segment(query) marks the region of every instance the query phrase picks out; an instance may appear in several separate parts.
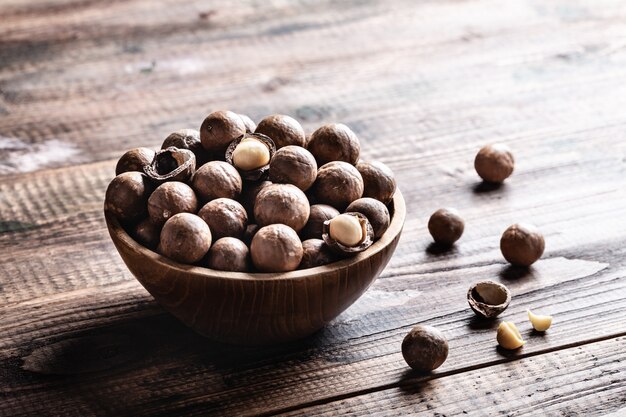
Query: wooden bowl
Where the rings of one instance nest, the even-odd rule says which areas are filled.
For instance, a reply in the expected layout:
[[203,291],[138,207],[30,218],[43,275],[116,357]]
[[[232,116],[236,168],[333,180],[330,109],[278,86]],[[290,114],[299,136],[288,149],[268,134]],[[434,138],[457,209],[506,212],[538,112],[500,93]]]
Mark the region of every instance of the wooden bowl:
[[398,243],[405,219],[405,202],[400,192],[396,191],[390,210],[392,217],[390,226],[380,239],[369,248],[354,257],[319,267],[283,273],[248,273],[228,272],[177,263],[146,248],[133,240],[121,226],[115,217],[105,212],[106,221],[110,236],[127,267],[158,303],[188,326],[206,337],[221,342],[250,345],[270,344],[295,340],[314,333],[340,314],[359,298],[380,274],[390,259]]

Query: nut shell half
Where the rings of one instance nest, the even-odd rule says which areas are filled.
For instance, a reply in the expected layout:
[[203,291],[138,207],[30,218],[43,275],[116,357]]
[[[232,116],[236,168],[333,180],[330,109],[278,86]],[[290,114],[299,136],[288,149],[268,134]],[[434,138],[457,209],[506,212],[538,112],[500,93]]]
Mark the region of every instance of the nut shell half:
[[158,151],[150,164],[144,168],[145,173],[154,183],[159,184],[168,181],[174,181],[187,182],[194,174],[196,167],[196,159],[195,154],[190,150],[182,149],[172,146],[166,149]]
[[360,243],[354,246],[347,246],[332,238],[330,234],[330,224],[332,220],[328,220],[323,223],[323,230],[322,239],[331,249],[337,253],[350,256],[350,255],[354,255],[367,249],[374,243],[374,234],[372,226],[365,215],[357,212],[347,212],[343,214],[357,217],[362,229],[362,235],[363,237]]
[[489,280],[484,280],[473,284],[468,290],[467,296],[468,302],[471,308],[477,316],[485,318],[494,318],[503,312],[508,306],[511,300],[511,293],[507,287],[499,283]]

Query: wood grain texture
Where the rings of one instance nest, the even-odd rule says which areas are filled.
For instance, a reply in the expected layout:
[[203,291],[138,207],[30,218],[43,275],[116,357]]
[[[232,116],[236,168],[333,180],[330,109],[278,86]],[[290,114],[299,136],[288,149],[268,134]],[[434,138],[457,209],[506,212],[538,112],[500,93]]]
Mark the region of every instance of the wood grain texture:
[[[626,300],[626,143],[624,138],[626,5],[618,0],[519,0],[502,3],[494,0],[297,2],[189,2],[133,0],[101,3],[88,0],[21,1],[1,0],[0,9],[0,265],[0,415],[134,414],[251,415],[285,412],[367,413],[398,406],[398,413],[421,410],[430,415],[489,410],[501,414],[535,414],[543,400],[550,415],[587,415],[623,412],[624,343]],[[209,111],[226,107],[259,118],[274,112],[290,114],[302,121],[308,134],[321,123],[338,121],[350,125],[361,139],[364,158],[382,160],[394,170],[407,203],[407,222],[397,250],[381,277],[353,306],[317,334],[300,342],[265,348],[239,348],[211,343],[190,331],[159,307],[127,270],[110,241],[101,212],[104,191],[114,172],[115,159],[131,146],[158,147],[166,134],[183,127],[197,127]],[[495,323],[477,322],[466,304],[465,293],[472,282],[487,278],[506,283],[514,297],[502,319],[516,322],[529,342],[520,352],[509,354],[495,349]],[[425,381],[408,373],[399,351],[403,335],[416,323],[433,324],[445,332],[452,348],[447,362]],[[499,235],[510,223],[534,222],[546,236],[546,255],[528,272],[507,267],[498,250]],[[517,162],[513,176],[500,188],[490,189],[480,184],[471,164],[479,147],[495,140],[511,145]],[[425,225],[430,213],[444,205],[459,208],[466,222],[466,233],[452,251],[442,252],[432,246]],[[531,334],[525,309],[555,315],[554,327],[543,337]],[[532,377],[546,368],[550,378]],[[576,382],[566,385],[571,372]]]

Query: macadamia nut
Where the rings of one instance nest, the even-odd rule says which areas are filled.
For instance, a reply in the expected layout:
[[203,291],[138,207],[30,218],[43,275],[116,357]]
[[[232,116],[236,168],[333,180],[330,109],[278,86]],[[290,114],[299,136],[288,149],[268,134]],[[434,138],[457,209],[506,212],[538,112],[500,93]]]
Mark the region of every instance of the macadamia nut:
[[527,310],[529,320],[536,331],[543,332],[550,328],[553,320],[552,316],[544,315],[537,315],[533,313],[529,310]]
[[245,138],[238,144],[233,152],[233,164],[238,168],[244,170],[251,170],[259,168],[266,165],[270,162],[270,152],[267,146],[261,141],[251,138]]
[[341,214],[330,220],[330,236],[337,241],[346,246],[355,246],[362,242],[364,235],[363,229],[357,217],[345,214]]
[[491,145],[487,145],[480,149],[474,160],[475,169],[479,176],[485,181],[495,183],[501,183],[512,174],[514,167],[514,157],[509,147],[503,144],[495,144]]
[[519,348],[525,344],[525,342],[522,338],[521,334],[517,328],[514,323],[505,321],[499,324],[497,331],[497,341],[499,345],[508,350],[514,350]]

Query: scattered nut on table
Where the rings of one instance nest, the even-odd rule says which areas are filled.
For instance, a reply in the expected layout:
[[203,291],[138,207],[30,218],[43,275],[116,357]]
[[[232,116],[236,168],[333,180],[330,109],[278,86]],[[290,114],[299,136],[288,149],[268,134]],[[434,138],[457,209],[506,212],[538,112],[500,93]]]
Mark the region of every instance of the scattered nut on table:
[[444,334],[439,330],[434,327],[426,325],[418,325],[413,328],[405,337],[402,343],[402,353],[405,360],[409,366],[415,370],[422,372],[428,372],[434,370],[443,364],[448,355],[448,341]]
[[488,318],[494,318],[503,312],[508,306],[511,300],[511,293],[507,287],[499,283],[488,280],[475,283],[470,287],[467,294],[468,302],[471,308],[479,317]]
[[509,147],[503,144],[489,144],[480,149],[475,158],[474,164],[476,172],[484,181],[494,183],[501,183],[512,174],[514,167],[514,157]]
[[500,242],[500,246],[502,254],[507,261],[513,265],[528,267],[538,260],[543,254],[545,247],[545,240],[538,228],[530,224],[515,224],[508,227],[502,235]]
[[428,224],[428,228],[431,235],[436,243],[448,246],[454,244],[462,236],[464,229],[464,221],[457,210],[453,208],[441,208],[433,213],[430,218]]
[[521,334],[517,328],[514,323],[510,322],[503,321],[499,326],[497,330],[497,341],[499,345],[505,349],[510,350],[514,350],[519,348],[525,344],[525,342],[522,338]]
[[543,332],[550,328],[554,317],[547,315],[537,315],[533,313],[529,310],[527,310],[529,320],[536,331]]

